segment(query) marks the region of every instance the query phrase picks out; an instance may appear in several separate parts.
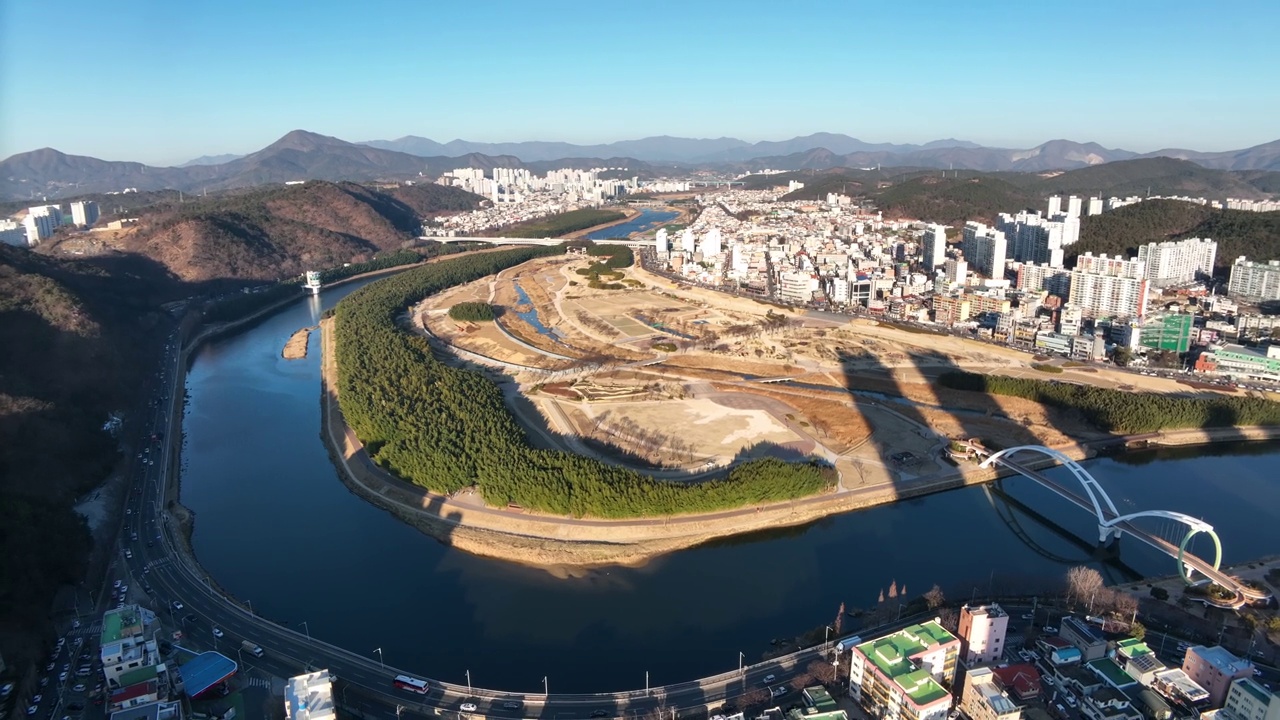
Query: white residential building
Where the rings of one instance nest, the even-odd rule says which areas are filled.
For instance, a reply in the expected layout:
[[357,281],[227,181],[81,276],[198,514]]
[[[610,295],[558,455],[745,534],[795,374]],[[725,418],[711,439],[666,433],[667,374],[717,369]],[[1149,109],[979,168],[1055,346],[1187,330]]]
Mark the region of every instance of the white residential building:
[[1070,224],[1074,228],[1078,237],[1078,223],[1048,220],[1036,213],[1021,212],[1015,215],[1000,213],[997,226],[1007,237],[1011,259],[1021,262],[1046,263],[1053,267],[1062,267],[1064,259],[1063,247],[1068,244],[1066,237]]
[[1146,279],[1145,263],[1140,260],[1131,260],[1119,256],[1109,257],[1106,253],[1096,256],[1088,252],[1077,258],[1076,271],[1090,273],[1099,273],[1119,277],[1141,279]]
[[1021,716],[1021,710],[997,684],[994,672],[990,668],[982,667],[968,670],[965,678],[961,697],[960,708],[970,720],[1018,720]]
[[97,203],[92,201],[79,201],[71,203],[71,207],[73,222],[76,226],[85,227],[93,225],[99,217],[99,209]]
[[1223,707],[1233,720],[1280,720],[1280,696],[1272,692],[1252,678],[1240,678],[1232,682]]
[[971,264],[975,271],[991,278],[1002,278],[1004,274],[1004,267],[1006,256],[1006,237],[1004,232],[974,221],[968,221],[963,229],[962,252],[966,261]]
[[30,207],[23,223],[27,236],[27,242],[28,246],[34,246],[52,235],[57,228],[61,226],[63,217],[60,207],[55,205]]
[[1000,658],[1004,652],[1009,616],[999,605],[994,603],[990,605],[963,606],[960,615],[958,631],[966,664],[970,666],[993,662]]
[[1061,206],[1062,200],[1061,196],[1054,195],[1048,199],[1047,214],[1050,218],[1051,217],[1061,214]]
[[29,246],[27,228],[22,224],[9,219],[0,219],[0,243],[24,248]]
[[1081,198],[1073,195],[1068,198],[1068,206],[1066,214],[1069,218],[1073,218],[1077,219],[1081,217],[1082,211],[1082,203]]
[[332,678],[328,670],[321,670],[314,672],[289,678],[285,687],[284,700],[286,720],[336,720],[336,713],[332,685]]
[[1021,263],[1017,268],[1016,288],[1021,291],[1033,291],[1044,290],[1053,295],[1065,298],[1069,295],[1071,272],[1059,267],[1052,267],[1047,264],[1041,264]]
[[878,720],[943,720],[950,710],[952,698],[947,689],[954,681],[960,642],[935,620],[911,626],[891,635],[857,645],[851,648],[849,694],[867,715]]
[[681,250],[686,253],[693,254],[696,249],[696,242],[694,233],[691,228],[685,228],[682,233],[681,240]]
[[657,230],[655,234],[655,251],[659,256],[663,256],[669,253],[668,231],[665,227]]
[[1144,278],[1135,278],[1096,272],[1083,272],[1076,270],[1071,273],[1068,301],[1081,309],[1084,315],[1091,317],[1141,317],[1145,316],[1148,297],[1148,281]]
[[968,272],[968,264],[964,259],[948,258],[944,261],[944,277],[948,286],[965,285]]
[[722,234],[720,229],[713,227],[704,234],[701,248],[704,258],[709,258],[713,256],[718,255],[722,252]]
[[1246,257],[1240,256],[1233,264],[1228,285],[1228,294],[1234,297],[1254,301],[1260,301],[1280,299],[1280,260],[1272,260],[1265,263],[1248,261]]
[[934,224],[926,228],[921,241],[922,245],[922,263],[926,270],[930,271],[943,264],[945,257],[946,243],[945,226]]
[[1089,216],[1099,215],[1103,213],[1103,200],[1099,197],[1090,197],[1088,205],[1087,214]]
[[1146,277],[1154,287],[1164,287],[1193,282],[1199,277],[1211,275],[1216,257],[1217,243],[1209,239],[1191,238],[1179,241],[1167,241],[1140,246],[1138,250],[1138,260],[1146,263]]

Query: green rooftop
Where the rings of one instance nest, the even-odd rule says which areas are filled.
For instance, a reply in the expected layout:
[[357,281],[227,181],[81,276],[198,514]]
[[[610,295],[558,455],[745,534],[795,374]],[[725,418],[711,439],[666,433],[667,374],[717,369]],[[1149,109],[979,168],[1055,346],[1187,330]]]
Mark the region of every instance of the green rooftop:
[[806,687],[803,692],[804,695],[811,707],[821,713],[825,713],[835,711],[838,706],[836,702],[822,685]]
[[896,633],[856,646],[859,651],[886,676],[894,681],[917,705],[924,705],[947,696],[947,691],[931,677],[927,670],[919,668],[911,658],[938,646],[954,642],[957,638],[934,621],[910,626]]
[[121,632],[123,625],[119,612],[112,612],[104,614],[102,629],[100,636],[100,645],[104,646],[117,641],[121,639]]
[[1234,682],[1241,687],[1255,698],[1259,703],[1268,704],[1270,701],[1270,693],[1251,678],[1243,678]]
[[1108,683],[1117,688],[1129,685],[1137,682],[1113,661],[1107,658],[1101,659],[1089,662],[1086,665],[1099,675],[1105,679]]
[[119,683],[120,687],[128,687],[140,683],[156,679],[158,675],[157,666],[140,667],[121,674],[119,678]]
[[1133,657],[1138,655],[1149,654],[1152,652],[1149,647],[1144,641],[1134,638],[1127,638],[1117,643],[1117,649],[1123,654],[1129,657]]

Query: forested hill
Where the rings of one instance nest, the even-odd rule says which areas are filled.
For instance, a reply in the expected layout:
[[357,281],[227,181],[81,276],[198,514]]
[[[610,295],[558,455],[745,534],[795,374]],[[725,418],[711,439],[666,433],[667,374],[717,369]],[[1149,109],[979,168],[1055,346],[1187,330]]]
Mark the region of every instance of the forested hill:
[[1068,266],[1073,264],[1075,257],[1086,252],[1136,256],[1139,245],[1167,240],[1194,237],[1210,238],[1218,242],[1216,265],[1219,269],[1227,268],[1241,255],[1260,261],[1280,258],[1280,212],[1261,213],[1232,210],[1219,210],[1205,206],[1173,200],[1150,200],[1123,207],[1113,211],[1083,219],[1080,240],[1069,248]]
[[114,250],[146,257],[161,263],[178,279],[191,282],[226,279],[269,281],[296,275],[303,271],[365,261],[377,253],[396,250],[413,241],[421,233],[421,219],[445,212],[467,211],[479,206],[483,199],[460,189],[429,184],[384,187],[313,181],[300,185],[267,187],[206,197],[185,197],[182,203],[170,195],[162,202],[126,212],[139,223],[111,241]]
[[962,225],[970,219],[990,224],[1000,212],[1015,213],[1025,208],[1040,205],[1040,197],[1034,192],[1022,189],[1004,180],[988,176],[945,178],[931,174],[911,179],[883,190],[872,200],[887,218],[923,219],[952,226]]

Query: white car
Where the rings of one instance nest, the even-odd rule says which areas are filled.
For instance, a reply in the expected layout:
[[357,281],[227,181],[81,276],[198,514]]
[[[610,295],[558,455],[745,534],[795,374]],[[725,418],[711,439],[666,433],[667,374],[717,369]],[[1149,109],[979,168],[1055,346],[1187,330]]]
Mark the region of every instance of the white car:
[[113,583],[113,587],[114,589],[118,589],[122,585],[122,581],[117,579]]
[[34,716],[38,711],[37,705],[33,704],[27,708],[26,714],[29,716]]
[[215,625],[212,629],[212,633],[215,638],[221,638],[225,635],[222,630]]
[[463,712],[477,712],[477,705],[471,702],[461,703],[460,710]]
[[182,602],[176,600],[172,602],[172,608],[179,611],[183,610],[184,606]]

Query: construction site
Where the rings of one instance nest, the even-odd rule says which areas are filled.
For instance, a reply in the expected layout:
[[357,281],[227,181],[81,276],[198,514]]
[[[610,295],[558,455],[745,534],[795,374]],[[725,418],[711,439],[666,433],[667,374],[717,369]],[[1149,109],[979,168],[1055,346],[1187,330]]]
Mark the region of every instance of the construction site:
[[[591,289],[582,273],[592,258],[569,255],[536,260],[428,298],[412,310],[416,328],[460,360],[506,374],[510,404],[534,442],[675,478],[705,477],[739,460],[769,455],[791,460],[812,459],[834,464],[846,489],[885,483],[899,484],[954,468],[946,459],[949,442],[976,437],[997,445],[1037,444],[1066,449],[1100,436],[1077,416],[1018,398],[964,393],[938,387],[930,380],[951,369],[1035,376],[1032,355],[960,338],[921,333],[842,315],[786,309],[752,299],[681,286],[634,266],[617,272],[622,290]],[[495,321],[459,321],[450,317],[449,308],[462,302],[485,302],[495,309]],[[1055,377],[1063,381],[1113,382],[1102,368],[1078,368]],[[1115,383],[1132,382],[1132,376],[1116,374]]]

